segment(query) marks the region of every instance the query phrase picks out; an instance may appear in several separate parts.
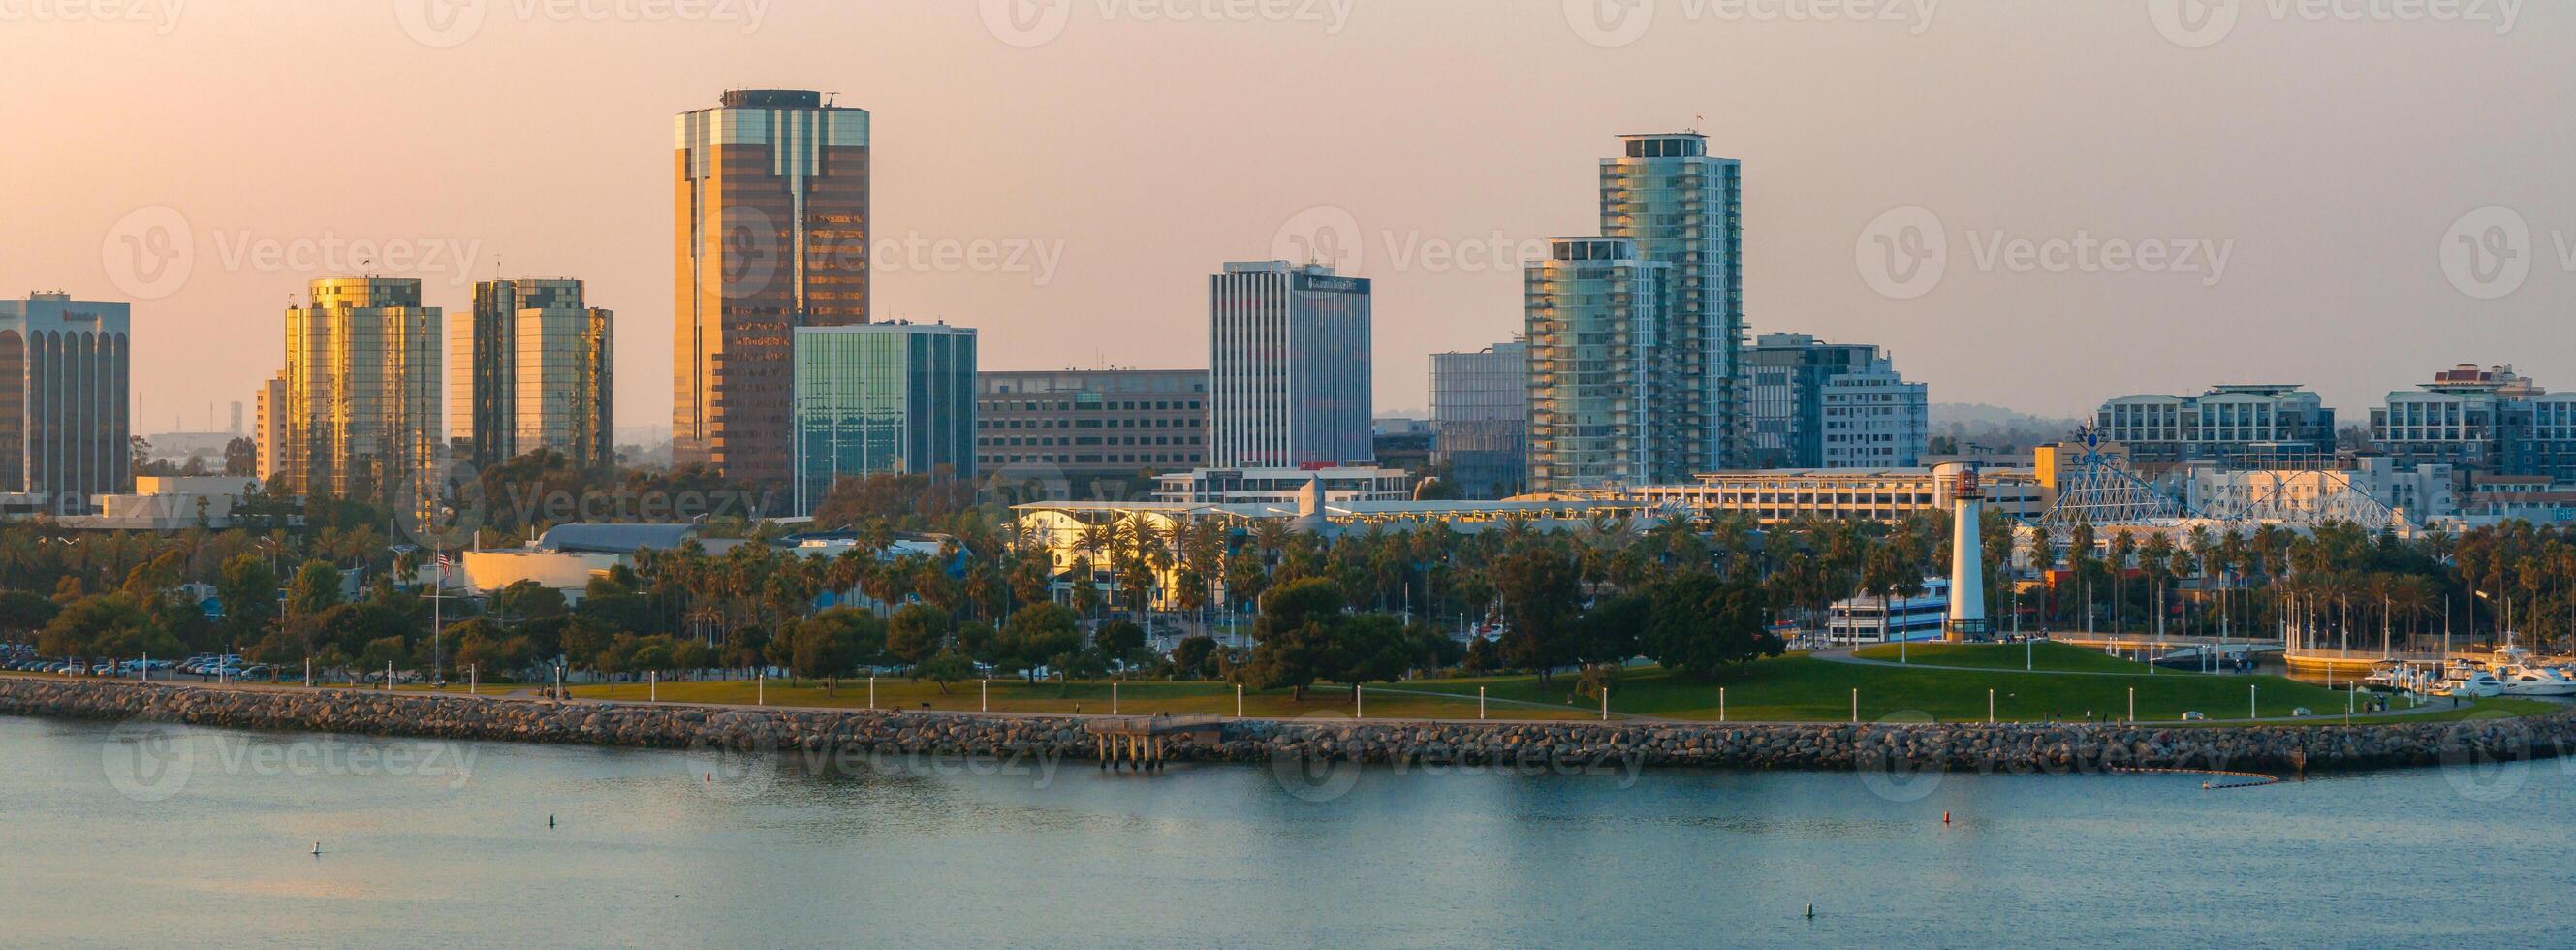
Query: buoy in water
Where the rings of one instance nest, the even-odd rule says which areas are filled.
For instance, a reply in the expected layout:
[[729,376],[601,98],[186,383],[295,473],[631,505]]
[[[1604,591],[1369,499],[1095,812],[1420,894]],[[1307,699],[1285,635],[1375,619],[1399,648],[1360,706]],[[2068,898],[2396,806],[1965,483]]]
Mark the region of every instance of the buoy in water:
[[1951,812],[1945,811],[1943,818],[1943,823],[1949,826],[1952,822]]
[[317,840],[314,845],[313,849],[311,853],[315,856],[319,856],[323,854],[322,843]]
[[548,822],[548,826],[550,829],[556,827],[556,819],[554,815],[550,813]]
[[1812,920],[1816,916],[1814,907],[1812,903],[1809,903],[1806,908],[1806,918]]

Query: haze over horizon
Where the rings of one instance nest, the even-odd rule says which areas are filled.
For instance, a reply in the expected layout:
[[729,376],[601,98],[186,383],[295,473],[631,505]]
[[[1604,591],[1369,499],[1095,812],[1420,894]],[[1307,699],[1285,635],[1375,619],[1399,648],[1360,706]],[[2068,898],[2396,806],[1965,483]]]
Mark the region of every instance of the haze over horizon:
[[363,272],[424,278],[427,302],[461,312],[476,278],[553,275],[587,279],[591,303],[617,311],[617,426],[667,426],[671,396],[672,117],[733,88],[816,88],[872,112],[877,316],[980,327],[984,369],[1206,365],[1206,277],[1225,261],[1313,255],[1376,281],[1376,402],[1382,410],[1426,406],[1427,353],[1506,341],[1521,325],[1520,254],[1531,240],[1598,232],[1594,166],[1619,133],[1702,129],[1715,153],[1745,161],[1746,306],[1752,330],[1882,344],[1937,403],[1984,403],[2047,416],[2082,415],[2106,397],[2241,382],[2306,382],[2355,424],[2380,397],[2454,363],[2511,364],[2553,389],[2576,388],[2576,203],[2562,171],[2576,144],[2562,96],[2576,85],[2576,8],[2491,0],[2453,18],[2408,19],[2350,2],[2316,19],[2273,3],[2216,4],[2220,19],[2176,18],[2197,0],[2108,5],[1954,1],[1895,4],[1893,22],[1815,21],[1827,4],[1518,0],[1506,4],[1113,0],[955,2],[419,0],[231,5],[165,0],[76,17],[69,3],[26,0],[0,15],[0,56],[20,77],[0,109],[22,145],[0,153],[0,175],[17,184],[0,237],[0,296],[44,289],[135,305],[134,432],[222,415],[281,364],[282,311],[312,277]]

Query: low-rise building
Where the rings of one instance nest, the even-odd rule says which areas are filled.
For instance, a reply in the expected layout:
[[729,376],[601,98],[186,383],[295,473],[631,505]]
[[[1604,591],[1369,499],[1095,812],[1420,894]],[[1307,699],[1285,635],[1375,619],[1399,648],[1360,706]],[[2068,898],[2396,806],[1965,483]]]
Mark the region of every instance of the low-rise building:
[[191,528],[225,529],[233,526],[233,509],[261,491],[261,480],[249,477],[215,476],[159,477],[138,476],[132,493],[95,495],[91,500],[96,514],[58,517],[54,522],[60,526],[80,530],[175,531]]
[[2401,467],[2387,456],[2363,456],[2340,468],[2228,469],[2213,465],[2194,466],[2183,481],[2189,508],[2214,517],[2243,517],[2258,520],[2365,520],[2360,513],[2382,506],[2416,524],[2460,514],[2452,466],[2429,464]]
[[1155,496],[1156,502],[1198,504],[1292,504],[1309,483],[1319,484],[1326,502],[1391,502],[1412,499],[1413,479],[1406,471],[1381,468],[1270,468],[1262,469],[1200,469],[1159,476]]
[[1144,474],[1206,467],[1208,460],[1208,372],[1204,370],[1111,369],[1047,371],[984,371],[977,374],[976,451],[979,469],[997,483],[1016,486],[1034,482],[1049,499],[1093,499],[1115,494]]
[[[1595,497],[1686,507],[1707,518],[1722,515],[1751,516],[1767,526],[1810,516],[1838,520],[1900,521],[1921,514],[1947,514],[1953,501],[1949,479],[1930,468],[1895,468],[1879,470],[1797,469],[1703,474],[1694,483],[1644,486],[1599,494],[1581,493],[1577,497]],[[1980,471],[1987,515],[2037,519],[2054,501],[2054,491],[2030,471]]]
[[1950,581],[1947,577],[1929,576],[1922,579],[1923,591],[1913,596],[1893,595],[1883,598],[1871,594],[1839,600],[1830,605],[1826,632],[1830,644],[1848,646],[1886,643],[1938,641],[1944,639]]

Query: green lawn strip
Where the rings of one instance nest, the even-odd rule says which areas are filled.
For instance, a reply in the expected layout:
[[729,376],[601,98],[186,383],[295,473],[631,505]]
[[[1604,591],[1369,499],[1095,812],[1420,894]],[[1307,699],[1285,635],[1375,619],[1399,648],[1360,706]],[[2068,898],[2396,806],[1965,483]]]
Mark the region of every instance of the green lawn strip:
[[[2149,676],[2150,666],[2090,648],[2055,642],[2043,642],[2026,645],[2004,644],[1910,644],[1902,648],[1903,659],[1914,664],[2022,671],[2027,663],[2033,663],[2038,671],[2100,673],[2130,673]],[[1865,647],[1854,652],[1856,659],[1896,662],[1900,657],[1899,645]],[[2154,675],[2200,675],[2158,669]]]
[[[866,679],[843,679],[830,694],[815,680],[770,680],[763,688],[743,680],[664,683],[655,694],[661,701],[745,705],[760,701],[773,706],[864,708],[870,703]],[[1011,678],[992,680],[988,707],[993,712],[1102,714],[1113,711],[1111,681],[1039,682]],[[1234,714],[1234,687],[1224,682],[1133,680],[1116,683],[1116,710],[1123,714]],[[876,705],[885,708],[928,709],[969,713],[987,708],[976,681],[953,683],[945,693],[934,682],[882,677],[877,681]],[[1281,718],[1313,716],[1347,718],[1354,712],[1348,687],[1319,683],[1298,700],[1287,690],[1245,692],[1243,710],[1247,716]],[[1365,698],[1363,712],[1370,718],[1476,718],[1474,697],[1426,696],[1372,689]],[[644,684],[626,683],[613,686],[576,686],[570,691],[580,699],[642,701],[648,695]],[[1585,711],[1495,708],[1494,718],[1580,718]]]
[[[2024,672],[1912,669],[1829,662],[1798,655],[1762,661],[1714,678],[1696,679],[1657,669],[1630,670],[1612,689],[1612,710],[1618,713],[1681,719],[1717,719],[1719,688],[1725,689],[1728,719],[1748,721],[1849,721],[1853,689],[1858,689],[1862,721],[1902,716],[1929,717],[1944,721],[1983,721],[1987,711],[1987,690],[1994,689],[1997,717],[2004,720],[2081,719],[2088,713],[2116,718],[2126,716],[2128,689],[2136,688],[2140,719],[2174,719],[2191,710],[2219,720],[2245,717],[2249,686],[2256,687],[2263,716],[2285,716],[2301,705],[2321,714],[2344,709],[2343,693],[2275,677],[2232,677],[2176,675],[2068,676]],[[1405,684],[1410,688],[1472,694],[1480,684],[1495,698],[1578,705],[1572,678],[1560,677],[1544,688],[1527,676],[1484,680],[1432,680]]]

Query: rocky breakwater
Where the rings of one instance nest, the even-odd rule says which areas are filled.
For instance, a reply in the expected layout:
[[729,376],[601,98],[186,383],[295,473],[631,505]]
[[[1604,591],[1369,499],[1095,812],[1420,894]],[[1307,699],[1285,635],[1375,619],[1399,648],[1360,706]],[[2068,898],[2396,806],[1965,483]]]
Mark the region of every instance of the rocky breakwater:
[[[2071,725],[1823,724],[1368,722],[1323,719],[1226,721],[1197,739],[1176,739],[1164,753],[1171,761],[1304,761],[1494,766],[1563,772],[1605,768],[1680,767],[1797,770],[2052,774],[2134,769],[2232,770],[2280,774],[2528,760],[2576,754],[2576,710],[2547,716],[2361,726],[2154,727]],[[263,690],[104,681],[0,677],[0,714],[181,723],[249,729],[654,748],[1091,759],[1101,747],[1078,717],[1011,717],[884,711],[824,711],[524,700],[348,690]]]

